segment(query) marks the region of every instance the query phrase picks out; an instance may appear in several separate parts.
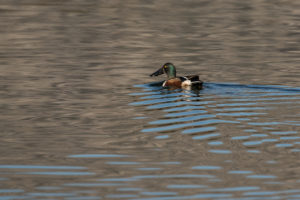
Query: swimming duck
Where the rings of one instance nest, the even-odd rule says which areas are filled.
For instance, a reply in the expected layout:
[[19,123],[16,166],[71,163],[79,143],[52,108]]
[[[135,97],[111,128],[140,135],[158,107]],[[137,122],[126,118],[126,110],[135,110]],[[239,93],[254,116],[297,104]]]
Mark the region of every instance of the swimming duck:
[[200,89],[202,88],[202,86],[203,82],[199,79],[199,75],[193,75],[178,77],[176,75],[176,70],[175,66],[171,63],[165,63],[162,67],[155,72],[150,75],[151,76],[157,76],[165,73],[166,74],[168,79],[167,80],[163,82],[162,86],[165,87],[174,87],[179,88],[184,87],[182,88],[189,87],[196,87]]

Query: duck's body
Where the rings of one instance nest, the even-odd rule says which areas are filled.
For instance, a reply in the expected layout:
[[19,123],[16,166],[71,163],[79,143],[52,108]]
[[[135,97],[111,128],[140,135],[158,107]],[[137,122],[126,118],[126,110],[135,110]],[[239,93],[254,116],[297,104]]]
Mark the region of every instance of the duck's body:
[[169,86],[170,87],[181,87],[196,86],[196,85],[200,86],[202,85],[202,81],[199,80],[199,76],[198,75],[194,75],[192,76],[188,76],[178,77],[170,79],[169,79],[165,81],[164,82],[162,86],[165,87]]
[[165,87],[185,88],[188,87],[196,87],[200,89],[202,88],[202,86],[203,82],[199,79],[199,75],[193,75],[178,77],[176,77],[176,70],[175,66],[171,63],[167,63],[163,65],[164,66],[149,76],[156,76],[160,75],[164,73],[167,74],[168,78],[167,80],[163,82],[162,86]]

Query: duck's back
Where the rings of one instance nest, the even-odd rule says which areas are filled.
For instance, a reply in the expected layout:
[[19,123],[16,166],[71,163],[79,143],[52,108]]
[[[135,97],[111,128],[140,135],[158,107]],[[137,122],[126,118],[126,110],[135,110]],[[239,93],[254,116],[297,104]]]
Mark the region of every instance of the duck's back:
[[200,81],[199,76],[200,75],[190,75],[188,76],[180,77],[182,81],[189,80],[192,82]]

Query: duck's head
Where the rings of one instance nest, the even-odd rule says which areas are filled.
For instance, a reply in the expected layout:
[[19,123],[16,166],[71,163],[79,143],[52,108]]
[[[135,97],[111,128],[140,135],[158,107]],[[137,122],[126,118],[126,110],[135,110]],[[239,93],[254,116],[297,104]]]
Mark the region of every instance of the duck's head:
[[166,74],[167,74],[168,79],[171,79],[176,77],[176,70],[175,66],[171,63],[165,63],[162,67],[152,74],[149,76],[157,76],[165,73]]

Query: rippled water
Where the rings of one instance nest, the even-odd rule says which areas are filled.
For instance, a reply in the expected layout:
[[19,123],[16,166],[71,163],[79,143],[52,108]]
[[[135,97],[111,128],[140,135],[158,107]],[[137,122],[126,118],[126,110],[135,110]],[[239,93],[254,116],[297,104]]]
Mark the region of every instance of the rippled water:
[[[101,0],[81,1],[44,1],[27,0],[23,1],[0,1],[0,142],[0,200],[24,199],[37,200],[90,200],[107,199],[156,200],[211,199],[223,200],[236,199],[248,200],[259,199],[300,199],[300,170],[299,166],[300,140],[300,118],[299,51],[300,5],[298,1],[281,0],[277,1],[240,1],[236,0],[222,1],[170,1],[166,0],[142,1],[105,1]],[[158,86],[165,77],[148,77],[165,62],[174,62],[179,75],[199,74],[205,85],[202,90],[169,89]]]

